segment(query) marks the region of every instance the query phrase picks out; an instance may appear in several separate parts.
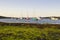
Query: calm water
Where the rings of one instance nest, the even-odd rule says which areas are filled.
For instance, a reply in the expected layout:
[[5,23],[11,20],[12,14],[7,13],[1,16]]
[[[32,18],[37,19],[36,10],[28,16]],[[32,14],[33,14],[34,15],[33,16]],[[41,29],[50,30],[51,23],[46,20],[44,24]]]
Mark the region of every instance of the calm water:
[[45,24],[43,23],[47,24],[45,23],[52,24],[60,24],[60,20],[54,20],[46,19],[40,20],[36,20],[30,19],[32,20],[20,19],[0,19],[0,22],[12,23],[34,23]]

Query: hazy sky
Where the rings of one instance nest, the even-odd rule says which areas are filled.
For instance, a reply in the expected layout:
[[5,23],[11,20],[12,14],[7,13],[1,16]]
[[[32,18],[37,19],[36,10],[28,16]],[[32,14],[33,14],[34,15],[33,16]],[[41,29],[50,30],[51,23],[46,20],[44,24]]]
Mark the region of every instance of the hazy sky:
[[0,0],[0,15],[3,16],[7,16],[20,17],[25,17],[30,16],[28,17],[37,16],[35,17],[42,16],[60,16],[60,0]]

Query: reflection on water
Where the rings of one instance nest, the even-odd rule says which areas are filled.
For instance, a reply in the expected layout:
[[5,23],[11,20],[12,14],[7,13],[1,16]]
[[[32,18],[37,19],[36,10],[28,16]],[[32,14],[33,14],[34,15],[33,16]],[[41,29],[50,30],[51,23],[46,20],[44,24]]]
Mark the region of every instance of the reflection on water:
[[0,22],[12,23],[37,23],[41,24],[45,23],[46,25],[46,23],[51,24],[60,24],[60,20],[55,20],[47,19],[37,20],[29,19],[31,20],[23,19],[0,19]]

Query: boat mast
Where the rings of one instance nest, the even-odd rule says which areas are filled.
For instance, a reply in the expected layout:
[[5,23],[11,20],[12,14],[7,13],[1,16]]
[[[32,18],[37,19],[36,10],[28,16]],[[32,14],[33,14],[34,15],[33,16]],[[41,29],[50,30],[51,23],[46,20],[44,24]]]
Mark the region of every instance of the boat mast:
[[20,14],[22,15],[20,15],[22,19],[23,15],[23,10],[21,8],[21,13]]
[[33,7],[33,16],[36,17],[35,7],[34,9]]
[[27,10],[27,20],[29,18],[28,9]]

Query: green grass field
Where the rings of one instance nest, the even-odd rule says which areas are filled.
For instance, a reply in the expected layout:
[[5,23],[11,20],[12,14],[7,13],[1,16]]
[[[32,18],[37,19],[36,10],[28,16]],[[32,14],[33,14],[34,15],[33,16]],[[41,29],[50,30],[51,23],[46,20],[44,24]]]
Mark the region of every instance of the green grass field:
[[44,28],[40,29],[42,28],[33,27],[27,26],[29,27],[23,26],[0,26],[0,40],[60,40],[60,29],[56,28],[47,28],[49,27]]

